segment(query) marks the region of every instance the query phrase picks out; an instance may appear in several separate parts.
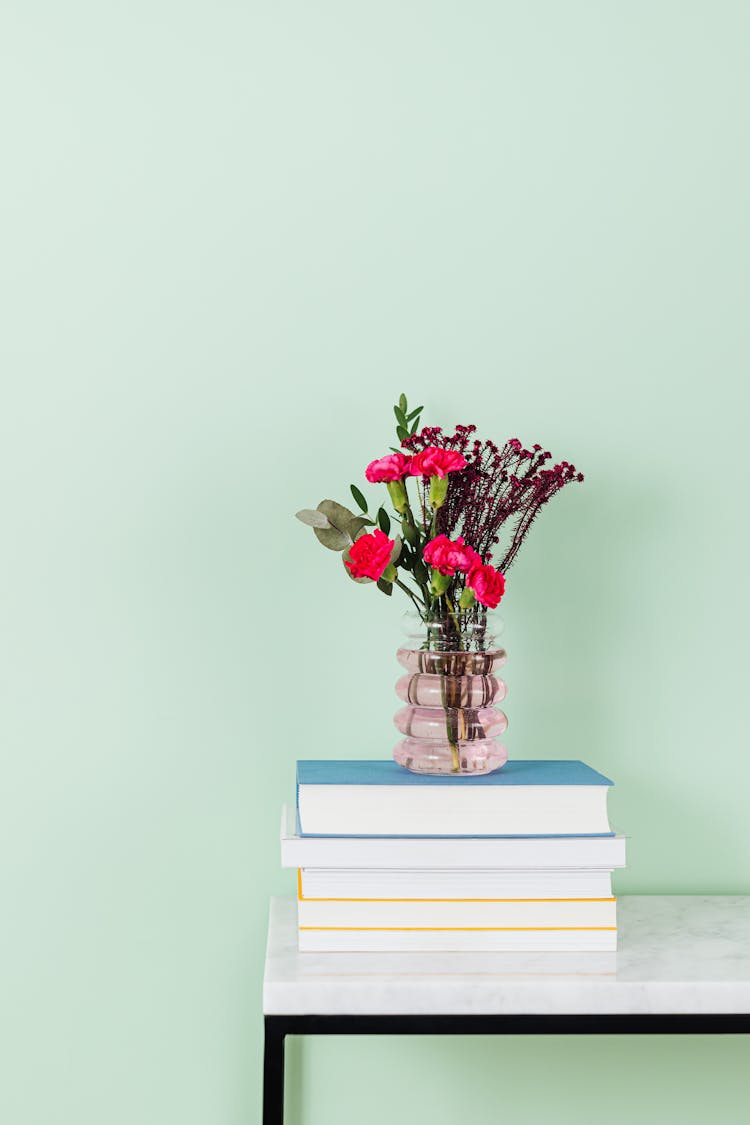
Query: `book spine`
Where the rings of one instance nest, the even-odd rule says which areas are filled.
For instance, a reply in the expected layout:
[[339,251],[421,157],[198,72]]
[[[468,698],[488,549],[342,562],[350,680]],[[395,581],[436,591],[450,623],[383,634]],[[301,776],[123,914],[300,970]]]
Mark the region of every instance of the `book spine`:
[[[298,948],[302,951],[333,952],[487,952],[548,953],[615,953],[617,946],[617,935],[615,930],[539,931],[528,930],[508,931],[488,930],[478,931],[441,929],[431,931],[343,930],[337,931],[303,930],[298,933]],[[614,960],[610,970],[614,977],[615,969]]]
[[492,839],[463,838],[450,840],[438,837],[413,839],[356,838],[344,840],[330,837],[308,838],[284,836],[281,843],[282,866],[289,867],[410,869],[461,868],[516,870],[570,868],[609,870],[625,866],[625,839],[621,837],[587,839],[566,837],[529,840],[514,838]]
[[435,899],[451,900],[472,898],[485,900],[506,899],[523,899],[608,898],[612,896],[611,871],[544,871],[506,872],[495,870],[440,870],[387,870],[306,868],[297,870],[298,898],[312,900],[412,900]]
[[492,900],[488,901],[472,900],[443,901],[439,900],[405,901],[298,901],[299,928],[358,929],[538,929],[614,929],[616,925],[616,902],[614,898],[604,899]]

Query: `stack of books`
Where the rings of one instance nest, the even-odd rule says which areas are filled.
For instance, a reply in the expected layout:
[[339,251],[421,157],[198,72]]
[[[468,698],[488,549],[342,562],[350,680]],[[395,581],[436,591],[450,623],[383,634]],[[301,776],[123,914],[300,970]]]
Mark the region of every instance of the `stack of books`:
[[282,865],[297,868],[299,950],[304,951],[610,951],[616,949],[616,902],[612,892],[612,870],[625,866],[625,839],[610,829],[606,804],[611,781],[580,761],[510,761],[497,773],[476,777],[432,777],[411,773],[392,761],[329,761],[298,761],[296,808],[285,811],[282,826]]

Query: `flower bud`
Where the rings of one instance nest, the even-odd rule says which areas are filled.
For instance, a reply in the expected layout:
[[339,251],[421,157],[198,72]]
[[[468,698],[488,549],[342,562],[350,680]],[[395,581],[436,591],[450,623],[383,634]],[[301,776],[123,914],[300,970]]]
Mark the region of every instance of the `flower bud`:
[[436,510],[440,508],[446,499],[449,481],[447,477],[432,476],[430,480],[429,503],[432,509]]
[[405,485],[403,479],[397,480],[390,480],[385,483],[392,503],[397,513],[403,514],[408,505],[408,498]]
[[475,595],[473,590],[467,586],[463,590],[458,603],[461,609],[469,609],[475,602]]
[[431,572],[431,591],[434,597],[438,597],[444,594],[447,590],[451,583],[453,576],[441,574],[439,570],[433,568]]

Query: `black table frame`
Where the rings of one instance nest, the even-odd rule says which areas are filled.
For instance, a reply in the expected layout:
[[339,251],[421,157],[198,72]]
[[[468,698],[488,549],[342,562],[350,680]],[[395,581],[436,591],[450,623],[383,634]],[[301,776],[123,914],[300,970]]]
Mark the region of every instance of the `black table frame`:
[[733,1014],[644,1014],[536,1015],[532,1014],[502,1015],[266,1015],[265,1022],[263,1125],[283,1125],[284,1109],[284,1048],[286,1035],[321,1035],[381,1034],[404,1035],[447,1034],[476,1035],[577,1034],[750,1034],[750,1013]]

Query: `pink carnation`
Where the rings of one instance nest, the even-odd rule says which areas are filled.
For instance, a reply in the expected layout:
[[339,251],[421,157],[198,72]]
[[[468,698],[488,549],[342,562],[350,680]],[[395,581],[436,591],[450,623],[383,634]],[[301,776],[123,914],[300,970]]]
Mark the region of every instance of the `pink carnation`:
[[466,467],[467,462],[464,456],[459,452],[438,447],[428,447],[411,458],[408,471],[413,476],[446,477],[449,472],[459,471]]
[[363,535],[356,539],[347,552],[348,556],[343,562],[354,578],[368,577],[374,581],[379,580],[389,564],[391,555],[394,545],[394,541],[389,539],[381,529],[377,528],[372,533]]
[[365,476],[369,483],[376,483],[400,480],[409,473],[409,468],[412,457],[397,452],[371,462],[365,470]]
[[479,564],[470,572],[465,584],[474,591],[477,601],[489,608],[495,608],[499,603],[505,591],[505,580],[503,574],[489,564]]
[[446,535],[442,534],[430,541],[424,548],[423,555],[425,562],[445,576],[453,576],[457,570],[468,572],[482,563],[479,556],[460,536],[455,541],[451,541]]

